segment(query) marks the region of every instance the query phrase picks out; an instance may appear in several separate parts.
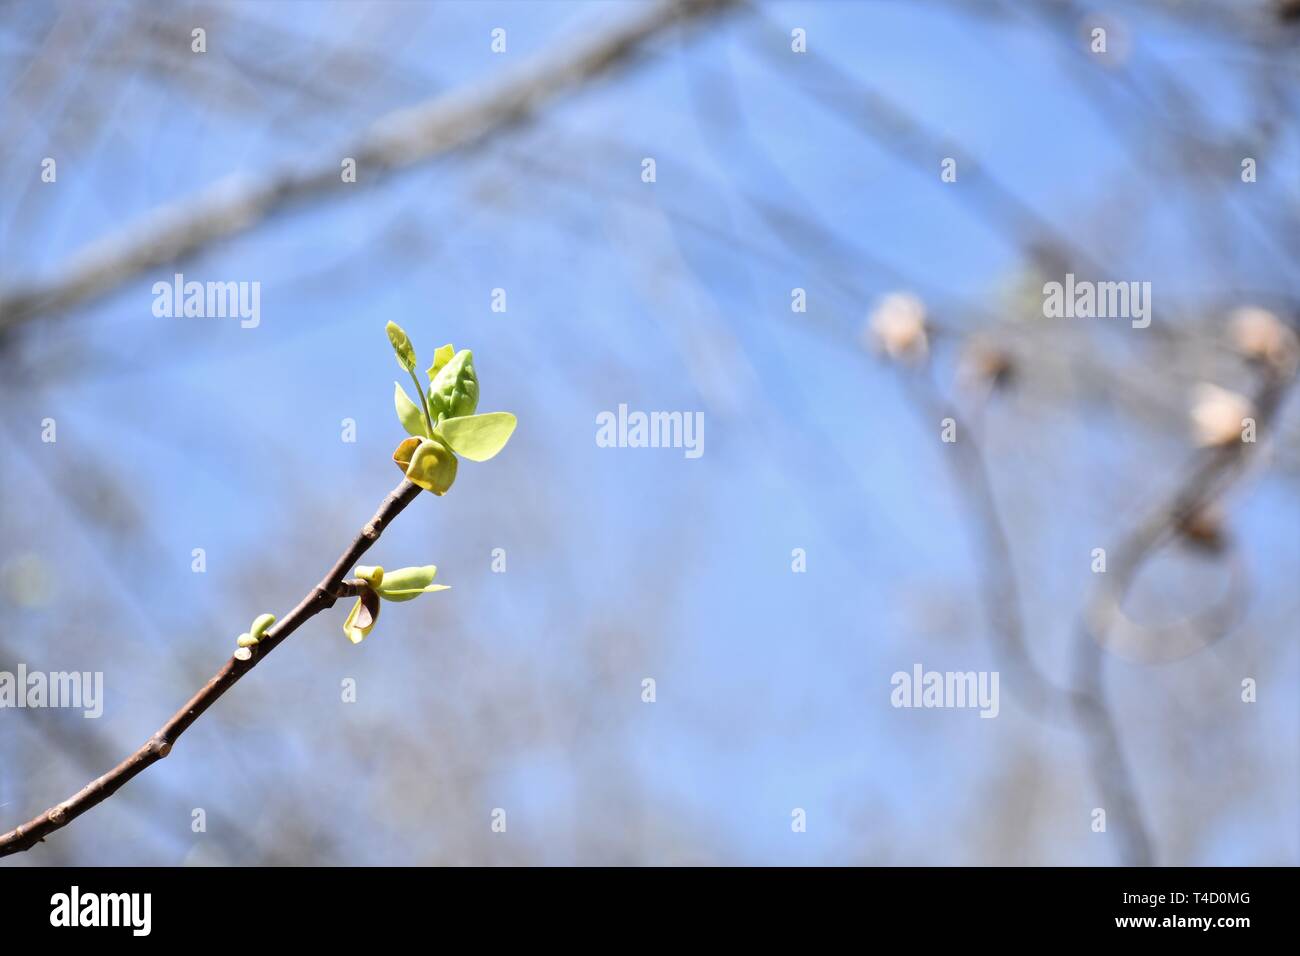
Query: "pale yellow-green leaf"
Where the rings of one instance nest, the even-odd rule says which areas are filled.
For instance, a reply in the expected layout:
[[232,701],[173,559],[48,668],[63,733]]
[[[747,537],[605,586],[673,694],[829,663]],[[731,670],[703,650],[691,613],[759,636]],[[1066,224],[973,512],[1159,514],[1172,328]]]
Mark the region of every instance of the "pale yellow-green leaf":
[[446,419],[437,426],[437,432],[454,452],[473,461],[485,461],[495,456],[505,445],[515,429],[517,421],[513,414],[506,412],[494,412]]
[[[456,479],[458,463],[456,456],[442,441],[435,439],[422,439],[410,454],[409,463],[404,472],[407,478],[420,487],[437,495],[444,495]],[[408,442],[403,442],[399,447],[398,452],[403,453]],[[394,460],[400,462],[395,452]]]
[[448,589],[447,586],[432,584],[437,571],[436,566],[427,566],[402,568],[388,573],[378,591],[381,598],[392,601],[408,601],[421,594]]
[[384,570],[382,566],[356,566],[354,573],[356,577],[367,582],[372,587],[377,587],[382,583],[384,576]]
[[427,370],[427,375],[432,383],[439,370],[455,355],[455,348],[449,343],[435,350],[433,362]]
[[256,641],[260,641],[269,627],[275,623],[276,619],[274,614],[265,613],[257,617],[251,625],[249,633],[252,638]]
[[479,386],[474,368],[472,352],[466,348],[454,354],[436,373],[431,380],[428,399],[430,412],[435,426],[442,419],[472,415],[476,411],[479,398]]
[[374,628],[380,608],[380,602],[375,592],[366,588],[361,594],[346,618],[343,627],[344,633],[352,643],[359,644]]
[[416,353],[405,331],[394,322],[389,321],[386,325],[386,332],[395,353],[399,365],[408,372],[413,372],[416,366]]
[[396,412],[400,422],[409,435],[421,438],[428,437],[425,418],[419,407],[408,395],[399,383],[395,382],[394,400]]
[[392,457],[395,464],[404,475],[408,469],[411,459],[422,440],[428,440],[415,437],[411,437],[400,442],[394,452]]

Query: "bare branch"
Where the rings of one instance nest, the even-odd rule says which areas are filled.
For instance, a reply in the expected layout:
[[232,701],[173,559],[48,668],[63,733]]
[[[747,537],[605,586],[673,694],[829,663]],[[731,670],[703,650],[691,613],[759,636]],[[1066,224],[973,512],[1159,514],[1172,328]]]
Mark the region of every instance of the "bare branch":
[[[1125,534],[1115,551],[1111,569],[1084,612],[1075,649],[1074,674],[1076,714],[1088,742],[1091,760],[1104,805],[1108,806],[1121,838],[1124,865],[1144,866],[1156,863],[1151,839],[1141,813],[1132,774],[1123,755],[1118,729],[1107,698],[1104,680],[1104,654],[1124,601],[1141,567],[1179,527],[1216,497],[1239,473],[1247,457],[1248,443],[1238,442],[1208,450],[1195,461],[1175,491]],[[1292,380],[1288,371],[1267,366],[1255,400],[1256,418],[1260,428],[1273,420]]]
[[419,494],[420,488],[405,479],[384,500],[374,515],[358,533],[351,544],[325,576],[290,613],[270,628],[261,642],[252,648],[252,656],[244,662],[233,657],[143,745],[109,772],[92,781],[71,797],[0,837],[0,857],[24,851],[111,796],[134,777],[155,762],[167,756],[178,738],[222,695],[307,620],[332,606],[340,597],[356,593],[359,582],[343,580],[345,576],[397,515]]
[[0,292],[0,333],[47,312],[65,309],[102,296],[138,273],[187,256],[217,241],[247,230],[287,205],[313,196],[342,195],[341,157],[355,158],[360,175],[348,188],[374,184],[386,173],[475,145],[506,126],[524,120],[561,95],[629,60],[646,41],[676,24],[729,7],[735,0],[665,0],[586,40],[567,41],[561,51],[537,57],[501,81],[484,88],[453,92],[383,116],[343,150],[331,151],[300,167],[284,169],[259,180],[237,175],[218,182],[195,197],[157,209],[123,231],[87,245],[46,279]]

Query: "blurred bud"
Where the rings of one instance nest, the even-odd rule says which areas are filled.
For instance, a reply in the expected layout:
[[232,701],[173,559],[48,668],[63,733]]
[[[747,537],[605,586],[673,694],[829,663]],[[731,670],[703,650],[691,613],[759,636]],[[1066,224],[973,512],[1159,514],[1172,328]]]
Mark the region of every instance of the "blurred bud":
[[254,637],[252,634],[246,632],[238,636],[237,641],[237,646],[241,648],[247,648],[255,645],[259,642],[259,638]]
[[958,379],[963,385],[977,389],[987,389],[998,390],[1008,387],[1013,381],[1015,374],[1015,364],[1011,353],[1004,349],[984,342],[972,341],[962,354],[958,372]]
[[35,608],[48,604],[53,596],[53,569],[38,555],[28,552],[16,556],[5,562],[0,571],[0,589],[6,601],[18,607]]
[[1195,399],[1191,412],[1193,432],[1196,443],[1202,446],[1218,446],[1231,444],[1242,440],[1243,420],[1253,415],[1252,403],[1242,395],[1209,383],[1202,383],[1197,386]]
[[1289,374],[1295,371],[1299,349],[1295,332],[1269,310],[1254,305],[1237,308],[1231,315],[1229,327],[1233,345],[1250,360],[1269,364],[1278,370]]
[[463,348],[437,369],[431,380],[429,398],[429,409],[435,423],[443,419],[473,415],[477,408],[479,397],[479,387],[473,365],[472,352]]
[[924,359],[929,349],[925,325],[925,307],[920,299],[909,293],[892,293],[882,299],[870,316],[868,330],[868,342],[872,348],[887,355],[892,360],[909,363],[914,363]]
[[1205,505],[1182,517],[1177,526],[1176,530],[1183,540],[1191,546],[1215,553],[1222,551],[1226,541],[1223,513],[1216,505]]

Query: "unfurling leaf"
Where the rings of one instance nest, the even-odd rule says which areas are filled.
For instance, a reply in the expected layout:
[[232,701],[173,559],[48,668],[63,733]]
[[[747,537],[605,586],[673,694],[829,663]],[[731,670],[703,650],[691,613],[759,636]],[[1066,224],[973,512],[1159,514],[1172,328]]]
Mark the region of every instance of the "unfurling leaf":
[[430,367],[426,371],[431,383],[441,368],[448,363],[455,354],[455,348],[449,343],[435,350],[433,362]]
[[255,618],[248,632],[239,635],[237,639],[237,646],[242,649],[250,648],[258,644],[263,638],[268,628],[275,623],[276,618],[273,614],[265,613]]
[[358,644],[369,634],[375,625],[380,607],[378,595],[372,590],[366,587],[360,594],[356,603],[350,611],[343,626],[344,632],[352,643]]
[[413,599],[423,593],[428,593],[448,589],[447,586],[432,584],[437,572],[436,566],[409,567],[398,569],[385,575],[382,585],[377,588],[378,593],[381,598],[392,601],[405,601]]
[[428,437],[425,417],[419,407],[407,394],[400,384],[395,382],[394,401],[397,415],[403,427],[409,435],[421,438]]
[[390,321],[386,324],[386,332],[396,355],[399,364],[406,372],[413,372],[416,365],[416,353],[405,331],[394,322]]
[[480,462],[491,459],[504,447],[516,427],[517,421],[513,414],[506,412],[493,412],[445,419],[437,427],[436,432],[455,453],[471,460]]
[[416,437],[411,437],[400,442],[393,454],[393,460],[404,474],[405,473],[416,450],[423,439]]
[[274,614],[265,613],[257,617],[251,625],[249,633],[252,638],[256,641],[260,641],[269,627],[275,623],[276,619]]
[[454,453],[439,439],[426,439],[408,438],[399,444],[393,455],[393,460],[410,481],[436,495],[442,495],[450,488],[456,477],[458,463]]
[[366,582],[372,588],[377,587],[382,583],[384,576],[384,569],[380,566],[357,566],[354,572],[355,576]]
[[479,397],[479,389],[470,349],[462,349],[437,370],[430,382],[429,409],[435,425],[442,419],[472,415],[476,411]]

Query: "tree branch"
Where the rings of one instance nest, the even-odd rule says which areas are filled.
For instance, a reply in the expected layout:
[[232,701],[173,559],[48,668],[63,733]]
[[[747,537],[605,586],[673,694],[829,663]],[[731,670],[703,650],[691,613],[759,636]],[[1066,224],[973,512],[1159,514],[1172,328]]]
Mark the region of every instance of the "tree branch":
[[[1104,661],[1110,631],[1141,567],[1183,522],[1215,498],[1239,474],[1251,448],[1244,441],[1202,451],[1184,479],[1170,495],[1122,538],[1111,562],[1112,566],[1083,613],[1075,643],[1074,674],[1076,715],[1088,743],[1090,761],[1111,820],[1118,824],[1124,866],[1149,866],[1157,863],[1149,831],[1144,821],[1132,773],[1123,753],[1119,731],[1105,688]],[[1273,422],[1293,377],[1284,370],[1266,367],[1252,407],[1260,430]]]
[[[230,177],[179,203],[158,208],[123,231],[84,246],[50,278],[0,291],[0,333],[48,312],[65,309],[102,296],[137,274],[190,255],[217,241],[248,230],[290,203],[318,195],[346,195],[347,189],[375,183],[386,173],[475,145],[502,128],[528,118],[549,101],[630,59],[644,42],[675,24],[726,8],[736,0],[665,0],[640,10],[637,15],[589,38],[567,38],[558,52],[535,58],[502,80],[480,90],[458,90],[385,115],[343,148],[331,150],[299,168],[287,168],[261,179]],[[340,191],[342,157],[356,159],[358,182]]]
[[1033,658],[1026,635],[1012,549],[993,487],[992,477],[974,427],[958,408],[944,397],[936,383],[929,376],[934,367],[928,362],[925,370],[904,380],[912,389],[913,406],[924,414],[927,427],[948,418],[963,423],[962,439],[952,444],[952,452],[943,456],[951,472],[952,483],[967,510],[971,541],[978,551],[976,555],[977,571],[982,581],[979,591],[988,623],[988,636],[1001,665],[1010,671],[1010,686],[1027,710],[1039,717],[1055,717],[1060,704],[1070,699],[1072,691],[1054,682]]
[[135,776],[157,761],[167,756],[178,738],[223,694],[311,617],[331,607],[341,597],[356,593],[360,582],[344,581],[345,576],[393,520],[420,492],[419,487],[405,479],[385,498],[372,518],[363,526],[350,545],[321,580],[288,615],[269,628],[261,642],[252,648],[252,655],[246,662],[232,658],[142,746],[106,774],[92,781],[71,797],[0,837],[0,857],[26,850],[111,796]]

